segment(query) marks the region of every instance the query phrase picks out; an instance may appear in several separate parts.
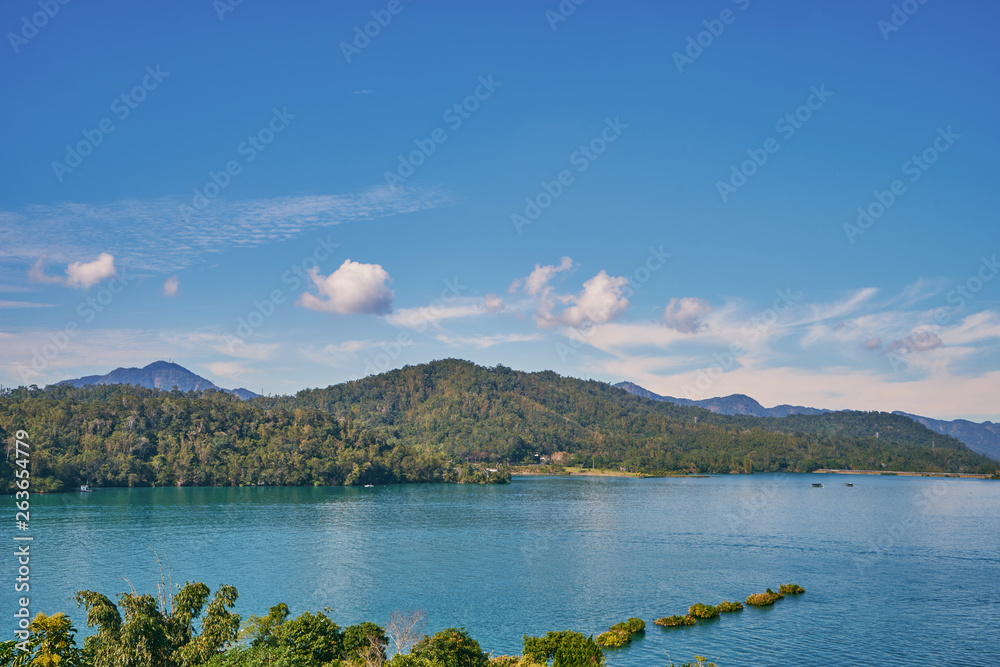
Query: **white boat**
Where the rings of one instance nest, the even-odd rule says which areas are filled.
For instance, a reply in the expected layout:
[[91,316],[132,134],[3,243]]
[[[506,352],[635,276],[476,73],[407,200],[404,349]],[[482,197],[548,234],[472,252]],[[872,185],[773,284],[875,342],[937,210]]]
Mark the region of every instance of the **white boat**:
[[92,490],[90,489],[88,484],[83,484],[85,485],[81,485],[79,491],[82,492],[92,492]]

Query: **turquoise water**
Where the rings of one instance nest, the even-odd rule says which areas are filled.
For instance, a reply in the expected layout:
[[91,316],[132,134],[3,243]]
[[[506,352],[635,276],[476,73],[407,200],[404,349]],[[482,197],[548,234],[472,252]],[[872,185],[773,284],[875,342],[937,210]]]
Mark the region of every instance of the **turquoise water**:
[[[294,613],[330,607],[341,626],[368,619],[384,624],[392,609],[424,609],[430,631],[463,624],[485,649],[498,653],[520,652],[522,635],[567,628],[595,634],[633,615],[647,621],[646,637],[608,655],[610,665],[658,665],[706,654],[721,665],[997,665],[1000,646],[1000,483],[974,480],[828,475],[755,475],[666,479],[586,478],[517,478],[507,486],[416,485],[367,488],[187,488],[112,490],[32,498],[32,612],[69,611],[80,628],[84,615],[68,598],[78,588],[114,592],[128,589],[126,578],[141,592],[153,592],[160,577],[152,549],[169,565],[174,580],[236,585],[240,593],[238,612],[263,614],[276,602],[287,601]],[[790,581],[806,587],[806,594],[688,628],[664,630],[651,624],[655,618],[684,612],[691,603],[734,600]],[[4,583],[3,616],[10,620],[15,596]],[[15,564],[10,556],[1,565],[5,581],[13,581]]]

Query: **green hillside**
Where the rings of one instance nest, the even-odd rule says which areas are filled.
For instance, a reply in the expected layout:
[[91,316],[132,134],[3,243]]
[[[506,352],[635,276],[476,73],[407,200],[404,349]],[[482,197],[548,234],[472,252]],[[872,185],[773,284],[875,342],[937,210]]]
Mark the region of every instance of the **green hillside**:
[[10,489],[14,481],[14,434],[21,428],[29,434],[32,486],[35,491],[72,489],[82,483],[102,486],[229,485],[327,485],[408,482],[502,482],[510,479],[505,464],[532,462],[534,455],[568,451],[572,464],[654,473],[669,471],[712,473],[814,470],[818,468],[880,469],[927,472],[994,472],[999,465],[948,436],[938,434],[904,416],[881,413],[844,412],[774,418],[717,415],[706,410],[640,398],[604,383],[561,377],[553,372],[523,373],[502,366],[485,368],[460,360],[442,360],[290,396],[260,397],[245,402],[220,391],[182,393],[120,384],[80,388],[64,385],[40,389],[22,388],[0,392],[0,436],[8,453],[0,469],[0,487]]
[[70,490],[85,482],[95,486],[246,485],[328,485],[407,482],[498,482],[510,479],[505,470],[493,473],[450,462],[439,453],[396,441],[390,442],[373,430],[344,425],[328,413],[302,408],[261,408],[225,392],[185,393],[122,385],[87,387],[57,386],[42,390],[22,388],[0,392],[0,442],[4,442],[6,455],[0,463],[0,490],[10,490],[14,485],[15,435],[21,429],[28,434],[31,488],[35,492]]
[[565,451],[575,455],[576,463],[647,471],[676,470],[705,472],[804,471],[820,468],[888,469],[933,472],[994,472],[997,463],[975,453],[954,438],[938,434],[905,417],[884,413],[842,412],[817,415],[794,415],[780,419],[717,415],[706,410],[639,398],[605,383],[562,377],[552,372],[526,373],[503,367],[486,368],[464,361],[450,359],[409,367],[326,388],[301,391],[296,396],[253,399],[253,404],[277,407],[304,407],[331,412],[340,419],[382,430],[390,440],[429,448],[450,457],[517,462],[529,460],[532,454]]

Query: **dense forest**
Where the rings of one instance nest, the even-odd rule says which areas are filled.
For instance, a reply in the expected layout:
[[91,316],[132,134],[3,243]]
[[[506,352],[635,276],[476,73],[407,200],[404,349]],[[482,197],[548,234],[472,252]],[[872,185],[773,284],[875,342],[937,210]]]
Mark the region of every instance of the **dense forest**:
[[567,452],[573,463],[651,473],[670,471],[709,473],[814,470],[820,468],[878,469],[929,472],[996,472],[999,463],[975,453],[954,438],[938,434],[903,416],[884,413],[847,412],[768,418],[718,415],[707,410],[642,399],[604,383],[561,377],[553,372],[523,373],[502,366],[484,368],[465,361],[443,360],[290,396],[260,397],[245,401],[226,393],[165,391],[128,386],[22,388],[0,391],[0,438],[7,447],[0,482],[8,490],[13,482],[14,433],[21,428],[29,434],[33,490],[60,491],[86,483],[98,486],[233,485],[348,485],[405,482],[503,482],[510,478],[506,465],[536,461],[534,455]]
[[19,428],[28,433],[32,490],[38,492],[68,490],[85,483],[95,486],[241,485],[352,485],[404,482],[496,482],[509,480],[508,471],[494,467],[494,472],[462,462],[452,463],[439,452],[386,438],[374,430],[343,423],[330,414],[307,408],[262,408],[224,392],[168,392],[126,385],[88,387],[54,386],[45,390],[22,388],[0,392],[0,439],[6,444],[6,457],[0,469],[0,482],[5,490],[13,486],[14,435]]
[[576,463],[651,472],[667,470],[718,473],[766,471],[810,471],[819,468],[887,469],[932,472],[994,472],[999,463],[973,452],[956,439],[936,433],[903,416],[874,412],[842,412],[774,418],[717,415],[708,410],[639,398],[606,383],[562,377],[552,372],[524,373],[501,366],[486,368],[464,361],[450,359],[409,367],[321,389],[304,390],[293,396],[256,398],[254,404],[275,407],[307,407],[383,430],[392,441],[427,444],[449,456],[478,460],[531,461],[534,453],[569,452]]

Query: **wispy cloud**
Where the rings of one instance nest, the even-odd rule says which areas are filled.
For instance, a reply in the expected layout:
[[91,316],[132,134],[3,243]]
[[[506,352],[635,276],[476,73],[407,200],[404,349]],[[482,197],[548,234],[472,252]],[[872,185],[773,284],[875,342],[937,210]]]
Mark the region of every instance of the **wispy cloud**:
[[123,265],[133,268],[169,272],[189,266],[208,255],[235,247],[251,247],[291,238],[309,229],[418,211],[448,205],[453,199],[446,193],[432,189],[376,187],[357,194],[301,196],[237,201],[217,200],[186,222],[179,209],[191,201],[180,198],[164,198],[148,200],[124,200],[107,204],[62,203],[47,205],[29,205],[17,211],[0,211],[0,257],[31,261],[46,255],[54,262],[71,262],[110,250]]
[[0,309],[36,308],[52,307],[56,304],[38,303],[32,302],[12,301],[0,300]]
[[454,347],[474,347],[478,349],[485,349],[500,344],[526,342],[542,340],[544,337],[540,334],[522,334],[513,333],[509,334],[502,334],[475,336],[451,336],[444,334],[439,334],[436,338],[438,341]]
[[437,326],[445,320],[482,316],[489,311],[480,301],[466,298],[458,299],[452,304],[436,303],[426,306],[402,308],[385,318],[391,325],[423,330],[427,325]]

